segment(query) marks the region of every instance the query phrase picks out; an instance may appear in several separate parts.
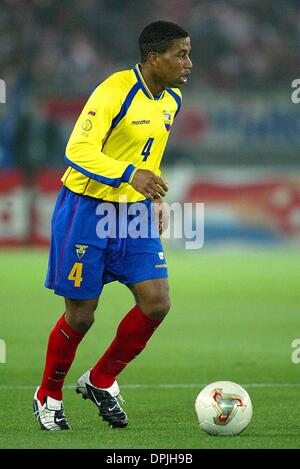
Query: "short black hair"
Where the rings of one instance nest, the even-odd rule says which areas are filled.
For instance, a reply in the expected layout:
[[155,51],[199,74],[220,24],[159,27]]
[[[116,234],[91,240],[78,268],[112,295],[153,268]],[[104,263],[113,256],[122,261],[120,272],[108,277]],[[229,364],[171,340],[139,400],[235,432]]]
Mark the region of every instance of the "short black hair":
[[139,37],[139,46],[141,57],[142,64],[146,61],[149,52],[157,52],[161,53],[165,52],[172,44],[175,39],[188,37],[189,35],[185,30],[178,25],[172,22],[166,21],[157,21],[151,23],[144,28]]

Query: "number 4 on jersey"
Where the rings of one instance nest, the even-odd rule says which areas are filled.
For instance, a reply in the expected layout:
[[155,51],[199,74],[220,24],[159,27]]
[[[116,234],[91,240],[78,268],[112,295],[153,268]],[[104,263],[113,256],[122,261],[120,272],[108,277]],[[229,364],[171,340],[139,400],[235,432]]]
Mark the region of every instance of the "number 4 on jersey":
[[154,139],[155,138],[150,137],[147,141],[142,151],[141,155],[144,156],[143,161],[146,161],[149,155],[150,155],[151,149]]
[[76,287],[80,287],[80,285],[83,279],[82,278],[82,272],[83,264],[81,263],[75,263],[72,268],[69,274],[68,279],[69,280],[74,281],[74,286]]

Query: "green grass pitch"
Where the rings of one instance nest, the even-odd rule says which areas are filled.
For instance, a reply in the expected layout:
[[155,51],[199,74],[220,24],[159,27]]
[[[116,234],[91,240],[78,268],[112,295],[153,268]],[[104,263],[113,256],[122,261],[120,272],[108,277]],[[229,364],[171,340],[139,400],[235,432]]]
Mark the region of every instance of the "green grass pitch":
[[[249,250],[229,251],[203,249],[198,252],[167,252],[169,268],[172,309],[164,323],[152,338],[147,347],[123,372],[118,378],[129,419],[129,426],[125,429],[111,429],[98,418],[96,406],[80,398],[74,391],[74,383],[83,372],[94,364],[113,338],[118,322],[134,303],[130,293],[123,285],[115,283],[105,287],[96,315],[96,321],[79,348],[73,365],[67,377],[64,393],[65,411],[73,431],[65,432],[42,432],[32,414],[32,396],[36,385],[40,383],[48,334],[63,311],[63,300],[42,286],[47,264],[47,252],[42,250],[10,250],[0,252],[1,302],[0,325],[0,338],[6,342],[6,364],[0,364],[0,407],[1,419],[0,448],[149,448],[153,449],[232,448],[300,448],[300,417],[300,365],[292,362],[292,341],[300,336],[300,255],[294,251]],[[194,403],[197,395],[204,385],[217,380],[231,380],[244,385],[251,396],[254,410],[252,422],[243,433],[234,437],[211,437],[198,428],[194,413]]]

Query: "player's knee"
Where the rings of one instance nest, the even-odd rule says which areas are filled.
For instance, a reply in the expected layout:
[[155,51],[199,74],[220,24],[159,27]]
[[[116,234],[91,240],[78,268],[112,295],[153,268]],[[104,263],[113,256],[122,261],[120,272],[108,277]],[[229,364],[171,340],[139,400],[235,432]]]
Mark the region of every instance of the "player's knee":
[[94,322],[94,312],[97,307],[98,301],[93,301],[89,300],[85,301],[77,300],[70,300],[66,299],[66,308],[65,317],[68,324],[73,328],[82,332],[87,332]]
[[146,315],[150,318],[156,320],[163,320],[168,313],[170,309],[171,305],[169,296],[164,296],[164,297],[153,299],[144,304],[144,309],[142,309],[145,314]]
[[167,315],[170,310],[171,306],[170,298],[168,297],[166,297],[160,302],[159,307],[157,312],[158,314],[161,318],[162,319]]
[[70,313],[72,312],[66,311],[65,316],[67,322],[74,330],[78,330],[84,333],[86,333],[90,328],[94,322],[94,315],[92,314],[87,315],[75,314]]
[[94,316],[91,316],[87,318],[82,318],[82,317],[77,320],[77,329],[81,330],[83,332],[87,332],[95,321]]

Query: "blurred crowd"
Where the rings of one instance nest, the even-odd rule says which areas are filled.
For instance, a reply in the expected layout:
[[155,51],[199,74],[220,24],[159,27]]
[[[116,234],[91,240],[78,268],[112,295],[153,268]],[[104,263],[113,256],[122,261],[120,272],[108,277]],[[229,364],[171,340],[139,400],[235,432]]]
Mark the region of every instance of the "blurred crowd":
[[[300,20],[300,0],[163,0],[141,1],[121,0],[2,0],[0,12],[0,74],[8,80],[21,78],[29,80],[35,93],[50,94],[80,93],[85,94],[105,77],[114,71],[130,67],[139,60],[137,38],[142,28],[152,20],[165,19],[178,22],[189,32],[192,39],[192,54],[197,78],[213,86],[229,88],[233,87],[258,86],[273,83],[277,85],[293,73],[299,64]],[[192,86],[197,86],[197,80],[193,80]]]
[[[22,161],[26,152],[30,157],[56,151],[48,146],[45,150],[45,131],[50,143],[56,140],[58,149],[63,141],[52,139],[51,124],[44,122],[39,100],[66,97],[87,97],[99,82],[113,72],[131,67],[139,61],[138,36],[145,25],[152,21],[163,19],[177,22],[190,33],[192,44],[193,74],[186,93],[198,93],[202,86],[226,91],[237,90],[259,90],[289,86],[299,68],[300,56],[300,0],[136,0],[0,0],[0,77],[6,81],[9,99],[4,108],[0,106],[0,166],[15,163],[17,154]],[[35,135],[41,135],[41,126],[44,137],[35,139]]]

